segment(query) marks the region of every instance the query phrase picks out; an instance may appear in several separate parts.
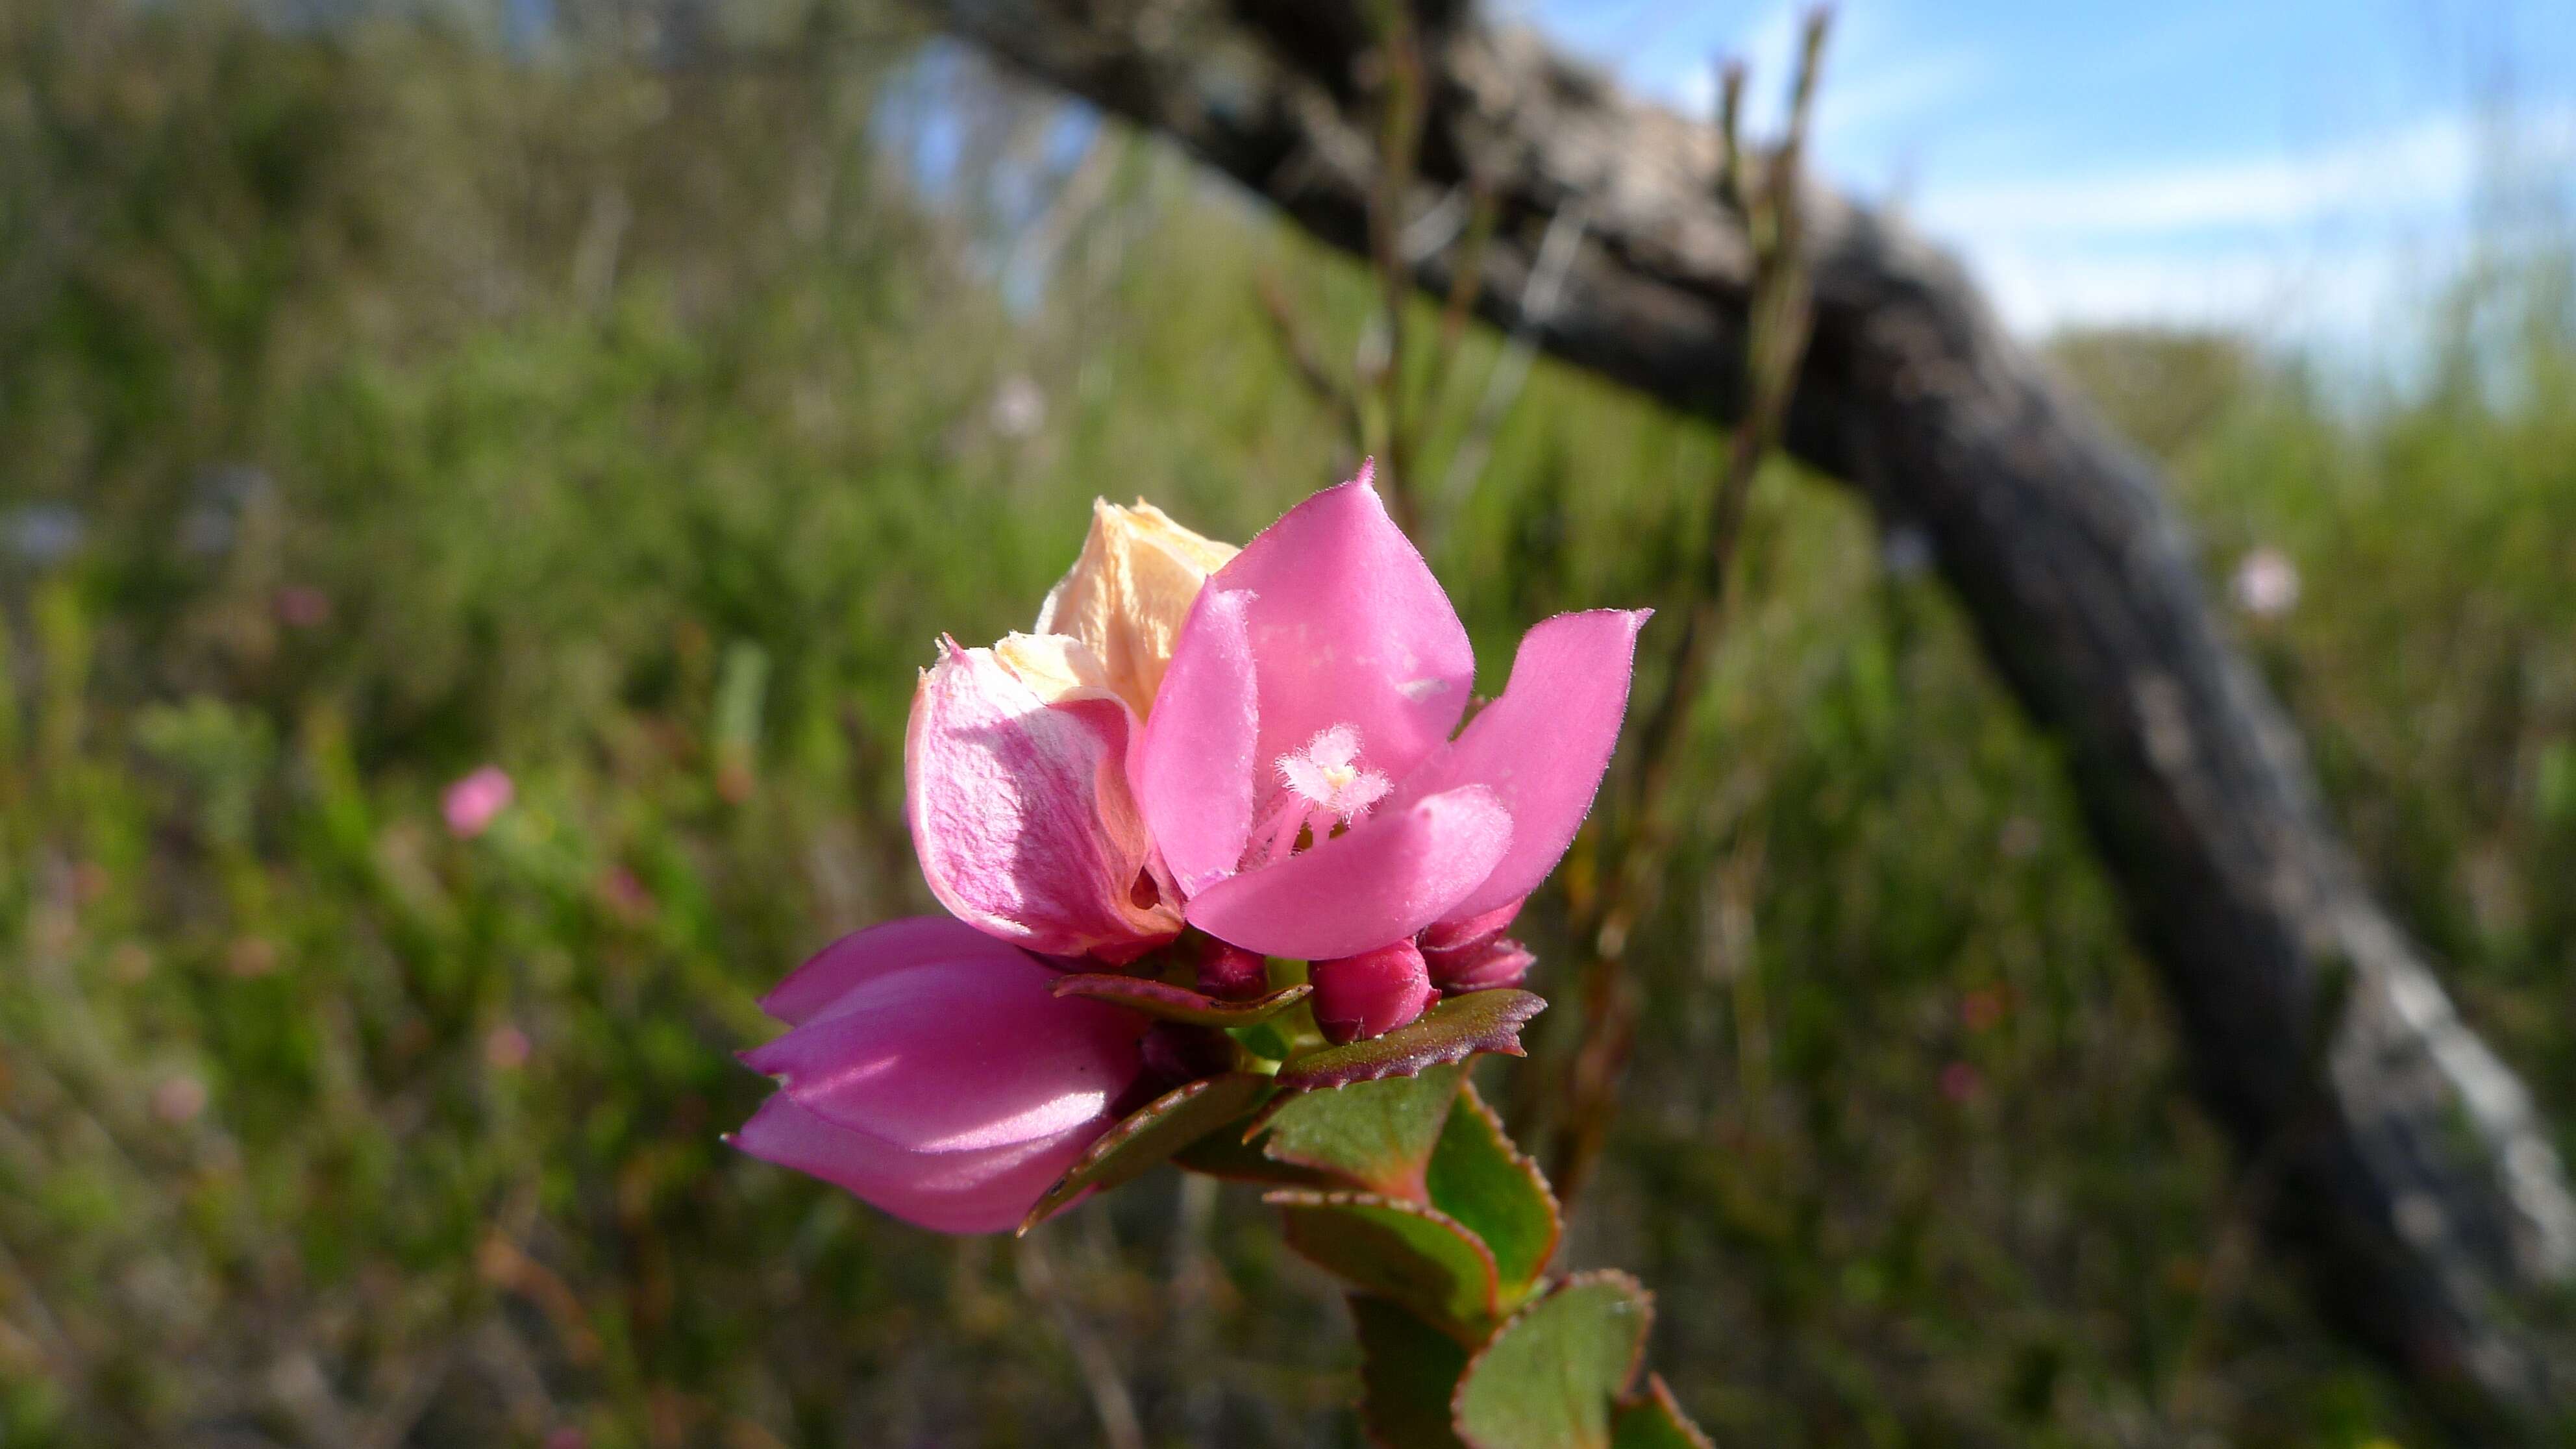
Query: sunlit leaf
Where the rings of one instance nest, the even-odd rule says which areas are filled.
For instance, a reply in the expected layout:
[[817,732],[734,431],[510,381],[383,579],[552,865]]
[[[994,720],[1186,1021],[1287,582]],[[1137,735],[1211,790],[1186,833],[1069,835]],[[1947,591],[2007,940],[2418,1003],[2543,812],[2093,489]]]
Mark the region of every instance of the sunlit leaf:
[[1390,1299],[1463,1340],[1474,1341],[1488,1331],[1496,1314],[1497,1282],[1492,1258],[1480,1242],[1453,1220],[1428,1207],[1368,1193],[1283,1190],[1268,1194],[1264,1200],[1284,1210],[1286,1240],[1295,1250],[1364,1291]]
[[1319,1170],[1378,1193],[1417,1202],[1427,1201],[1426,1170],[1463,1079],[1464,1067],[1453,1063],[1417,1074],[1286,1096],[1278,1099],[1261,1123],[1263,1152],[1273,1160]]
[[1453,1401],[1455,1431],[1473,1449],[1611,1449],[1613,1416],[1636,1371],[1651,1319],[1651,1299],[1632,1277],[1614,1271],[1580,1274],[1557,1286],[1512,1317],[1472,1359]]
[[1562,1231],[1557,1200],[1535,1163],[1516,1149],[1496,1116],[1467,1083],[1449,1114],[1427,1167],[1427,1187],[1431,1204],[1467,1226],[1486,1244],[1496,1260],[1507,1302],[1517,1301],[1535,1281],[1555,1251]]

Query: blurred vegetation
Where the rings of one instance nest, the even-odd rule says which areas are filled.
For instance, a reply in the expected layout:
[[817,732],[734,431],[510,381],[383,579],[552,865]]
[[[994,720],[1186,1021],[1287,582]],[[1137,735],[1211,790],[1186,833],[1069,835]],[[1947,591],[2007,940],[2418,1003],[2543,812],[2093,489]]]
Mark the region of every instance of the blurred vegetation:
[[[1129,1395],[1153,1444],[1351,1444],[1352,1348],[1329,1285],[1285,1257],[1253,1196],[1153,1177],[1020,1243],[934,1239],[720,1145],[766,1087],[730,1057],[765,1033],[753,996],[831,935],[929,905],[899,823],[901,724],[929,640],[1018,627],[1078,543],[1092,494],[1146,495],[1206,532],[1239,538],[1352,463],[1260,320],[1256,283],[1273,278],[1343,344],[1364,334],[1371,287],[1149,145],[1087,131],[862,3],[692,7],[686,35],[595,5],[538,39],[460,11],[304,25],[207,4],[20,0],[0,16],[0,1445],[947,1445],[1092,1443],[1101,1393]],[[2020,723],[1912,545],[1884,542],[1848,495],[1782,470],[1758,494],[1739,621],[1701,711],[1686,881],[1633,955],[1650,1003],[1610,1161],[1578,1213],[1573,1259],[1634,1268],[1661,1296],[1656,1359],[1723,1443],[2358,1446],[2419,1437],[2391,1386],[2323,1331],[2257,1250],[2223,1147],[2189,1107],[2158,996],[2085,849],[2048,746]],[[2508,264],[2459,280],[2424,375],[2357,400],[2222,336],[2069,338],[2067,368],[2172,469],[2220,596],[2240,554],[2277,547],[2305,578],[2288,614],[2232,618],[2297,713],[2366,863],[2562,1127],[2576,1125],[2576,416],[2576,323],[2562,268]],[[1540,612],[1662,598],[1721,440],[1583,378],[1540,366],[1432,553],[1492,667]],[[440,789],[487,762],[512,774],[516,803],[471,839],[441,820]],[[1496,346],[1471,335],[1449,412],[1468,414]],[[1124,1387],[1086,1375],[1074,1339],[1098,1343]],[[1562,1029],[1513,1073],[1562,1070]]]

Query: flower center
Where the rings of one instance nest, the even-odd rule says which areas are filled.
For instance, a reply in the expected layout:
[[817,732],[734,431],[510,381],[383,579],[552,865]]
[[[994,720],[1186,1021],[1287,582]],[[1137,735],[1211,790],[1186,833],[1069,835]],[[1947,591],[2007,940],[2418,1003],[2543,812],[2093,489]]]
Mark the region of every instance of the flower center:
[[1353,823],[1393,788],[1386,774],[1359,766],[1360,740],[1357,731],[1347,724],[1337,724],[1319,732],[1301,751],[1280,756],[1276,762],[1281,779],[1291,793],[1311,809],[1330,812],[1346,825]]
[[1278,756],[1274,762],[1283,788],[1273,799],[1247,853],[1247,866],[1281,860],[1294,853],[1302,842],[1320,842],[1337,829],[1353,825],[1392,790],[1392,781],[1382,772],[1365,768],[1360,762],[1361,741],[1357,731],[1345,723],[1322,730],[1300,750]]

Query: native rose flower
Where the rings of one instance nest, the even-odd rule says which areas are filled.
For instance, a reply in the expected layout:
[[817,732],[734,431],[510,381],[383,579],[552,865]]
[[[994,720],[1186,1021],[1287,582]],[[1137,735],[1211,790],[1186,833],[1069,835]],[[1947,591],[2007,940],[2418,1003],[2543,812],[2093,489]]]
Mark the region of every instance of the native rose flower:
[[958,1233],[1011,1226],[1127,1105],[1187,1065],[1136,1013],[1047,989],[1059,969],[1129,962],[1195,926],[1233,950],[1210,954],[1221,995],[1258,990],[1263,955],[1311,961],[1318,1023],[1337,1041],[1379,1034],[1412,1021],[1437,994],[1517,984],[1531,957],[1501,932],[1569,845],[1599,786],[1624,711],[1641,611],[1574,612],[1541,622],[1522,640],[1506,689],[1464,727],[1474,663],[1464,628],[1422,559],[1391,521],[1364,468],[1359,478],[1306,500],[1239,552],[1190,532],[1152,508],[1099,505],[1081,559],[1046,600],[1035,629],[974,650],[945,639],[917,694],[906,740],[907,815],[928,883],[955,918],[913,918],[857,934],[827,949],[763,1002],[792,1031],[744,1058],[783,1085],[736,1138],[747,1151],[832,1181],[911,1222]]
[[1557,863],[1589,809],[1616,741],[1645,610],[1565,613],[1537,624],[1522,640],[1505,690],[1461,729],[1474,663],[1465,629],[1423,560],[1391,520],[1366,471],[1298,505],[1210,577],[1192,606],[1130,762],[1135,797],[1190,924],[1251,952],[1312,960],[1321,1023],[1336,1037],[1371,1035],[1408,1021],[1432,999],[1434,954],[1458,990],[1518,978],[1511,962],[1483,958],[1520,903]]

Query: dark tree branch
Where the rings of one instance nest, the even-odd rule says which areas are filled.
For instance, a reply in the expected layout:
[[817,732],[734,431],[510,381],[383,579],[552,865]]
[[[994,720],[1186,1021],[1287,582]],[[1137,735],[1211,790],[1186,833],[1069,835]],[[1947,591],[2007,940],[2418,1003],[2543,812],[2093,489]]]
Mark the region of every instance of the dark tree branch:
[[[2576,1358],[2553,1320],[2576,1268],[2576,1207],[2524,1087],[2460,1019],[2417,948],[2371,896],[2323,810],[2299,740],[2206,611],[2183,531],[2148,463],[2111,436],[2002,330],[1958,266],[1884,216],[1819,189],[1799,199],[1814,295],[1813,336],[1787,420],[1786,445],[1810,465],[1861,488],[1883,514],[1925,530],[1997,669],[2038,724],[2063,741],[2092,835],[2178,1011],[2200,1096],[2250,1159],[2278,1164],[2274,1235],[2303,1259],[2328,1313],[2403,1371],[2449,1420],[2480,1436],[2562,1429],[2576,1412]],[[1526,34],[1483,27],[1463,0],[1417,6],[1427,100],[1414,212],[1471,183],[1495,208],[1496,226],[1462,280],[1448,250],[1414,263],[1418,282],[1437,295],[1464,281],[1481,316],[1532,335],[1545,350],[1686,410],[1732,422],[1741,412],[1751,256],[1738,222],[1715,203],[1712,131],[1634,102]],[[945,26],[1042,78],[1174,140],[1335,246],[1366,256],[1374,167],[1369,90],[1374,30],[1366,0],[925,0]],[[1551,308],[1521,316],[1542,236],[1559,210],[1580,205],[1586,225]]]

